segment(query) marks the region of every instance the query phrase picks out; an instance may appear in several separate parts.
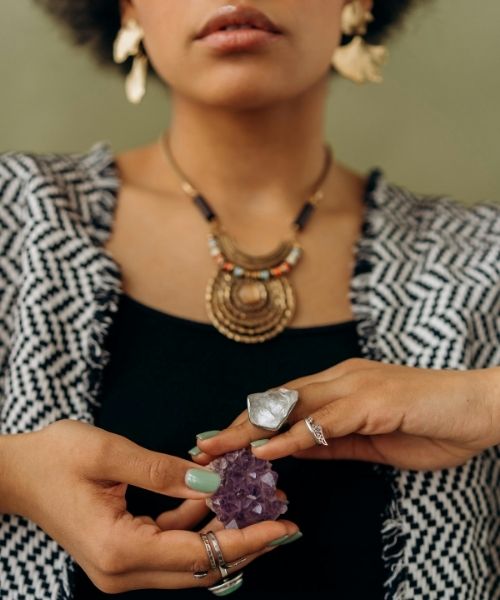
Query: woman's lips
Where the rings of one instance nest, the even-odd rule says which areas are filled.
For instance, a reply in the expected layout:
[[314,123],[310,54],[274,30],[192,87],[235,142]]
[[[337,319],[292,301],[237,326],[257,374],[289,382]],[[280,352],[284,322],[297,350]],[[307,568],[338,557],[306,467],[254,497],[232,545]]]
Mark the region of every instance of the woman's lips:
[[197,40],[196,41],[219,51],[233,51],[253,49],[263,47],[281,38],[283,34],[249,27],[230,30],[219,30]]
[[252,6],[240,4],[236,5],[227,4],[218,8],[201,28],[195,38],[196,41],[220,52],[241,51],[260,48],[283,37],[283,32],[266,14]]

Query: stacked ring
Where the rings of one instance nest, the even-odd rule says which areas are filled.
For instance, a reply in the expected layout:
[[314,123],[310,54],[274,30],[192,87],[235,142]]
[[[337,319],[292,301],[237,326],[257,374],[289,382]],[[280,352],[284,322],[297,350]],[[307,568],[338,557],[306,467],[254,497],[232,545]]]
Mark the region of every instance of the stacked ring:
[[210,531],[206,534],[210,542],[215,553],[218,568],[222,578],[227,578],[228,574],[227,566],[217,539],[213,531]]
[[231,578],[225,578],[221,583],[208,588],[214,595],[219,596],[225,596],[240,588],[243,582],[243,573],[239,573],[239,574]]
[[201,539],[203,542],[209,559],[210,565],[211,570],[216,570],[218,565],[217,564],[212,547],[209,541],[208,535],[204,533],[200,534]]
[[[205,533],[200,533],[200,537],[205,547],[209,561],[211,570],[218,570],[222,578],[222,582],[208,588],[215,596],[225,596],[239,588],[243,582],[243,573],[241,572],[237,575],[233,577],[229,577],[229,573],[228,569],[238,566],[247,560],[247,557],[242,557],[230,563],[226,563],[216,536],[212,530]],[[208,575],[208,571],[200,571],[193,574],[196,579],[202,579]]]

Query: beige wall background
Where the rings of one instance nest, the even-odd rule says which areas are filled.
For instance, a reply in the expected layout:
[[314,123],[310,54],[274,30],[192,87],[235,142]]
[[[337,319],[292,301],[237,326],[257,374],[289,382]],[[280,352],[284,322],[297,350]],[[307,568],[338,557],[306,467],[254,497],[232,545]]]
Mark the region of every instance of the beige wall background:
[[[435,0],[419,6],[402,31],[390,43],[391,60],[385,68],[385,84],[360,86],[339,79],[332,84],[328,116],[327,136],[339,158],[361,171],[379,165],[390,180],[424,193],[446,193],[466,202],[485,200],[500,201],[500,2],[496,0]],[[138,107],[129,105],[125,99],[121,77],[98,67],[82,48],[72,48],[59,27],[28,0],[2,0],[0,11],[0,37],[2,44],[0,63],[0,151],[69,152],[87,151],[95,141],[107,139],[116,152],[154,139],[169,122],[169,92],[150,80],[146,98]]]

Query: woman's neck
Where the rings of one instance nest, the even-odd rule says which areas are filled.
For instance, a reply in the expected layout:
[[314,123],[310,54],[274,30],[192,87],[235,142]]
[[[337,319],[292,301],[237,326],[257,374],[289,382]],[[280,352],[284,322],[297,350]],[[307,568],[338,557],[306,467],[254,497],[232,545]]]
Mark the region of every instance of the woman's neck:
[[324,114],[327,89],[325,83],[303,96],[267,108],[248,110],[230,110],[199,105],[179,95],[173,95],[171,120],[169,130],[171,149],[176,162],[195,187],[221,211],[235,214],[243,208],[250,218],[254,209],[258,214],[289,213],[291,217],[301,205],[322,171],[325,158]]

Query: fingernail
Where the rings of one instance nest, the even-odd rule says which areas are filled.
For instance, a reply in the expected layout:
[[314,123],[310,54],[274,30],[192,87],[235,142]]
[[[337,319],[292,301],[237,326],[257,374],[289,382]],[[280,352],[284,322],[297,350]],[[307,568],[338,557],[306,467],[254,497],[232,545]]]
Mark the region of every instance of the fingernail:
[[294,534],[289,535],[285,535],[272,541],[267,545],[272,547],[286,544],[290,543],[298,539],[303,536],[302,532],[298,531]]
[[256,440],[251,442],[251,446],[254,448],[257,448],[262,446],[269,442],[269,439],[259,439],[261,440]]
[[195,446],[189,450],[188,453],[193,457],[198,456],[202,451],[196,446]]
[[191,489],[205,493],[211,493],[216,491],[220,485],[221,481],[220,475],[213,471],[197,469],[190,469],[186,472],[185,479],[186,485]]
[[299,539],[303,536],[303,533],[301,531],[297,531],[297,532],[289,537],[287,541],[286,539],[281,545],[287,544],[295,541]]
[[233,585],[233,586],[226,590],[217,591],[213,591],[213,594],[218,597],[221,597],[226,596],[231,594],[237,590],[241,587],[243,583],[243,579],[240,579],[240,581]]
[[290,536],[287,534],[270,542],[270,543],[267,545],[272,547],[274,546],[278,546],[284,543]]
[[220,430],[210,430],[212,431],[208,431],[200,433],[196,435],[196,438],[200,440],[204,440],[209,439],[215,436],[219,433],[220,433]]

